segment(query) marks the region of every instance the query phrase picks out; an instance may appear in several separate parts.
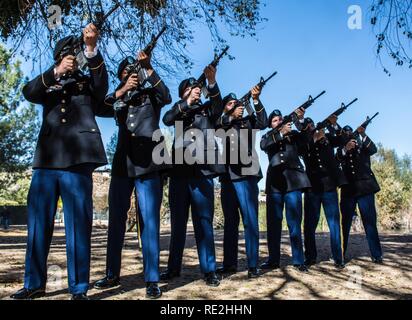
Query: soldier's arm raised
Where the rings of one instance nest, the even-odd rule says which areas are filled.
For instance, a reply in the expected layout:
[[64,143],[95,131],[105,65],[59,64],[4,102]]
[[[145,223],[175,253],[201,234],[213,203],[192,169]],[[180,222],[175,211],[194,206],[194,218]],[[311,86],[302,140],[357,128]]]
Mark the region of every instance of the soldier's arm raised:
[[208,87],[209,94],[210,100],[205,103],[209,105],[207,107],[210,111],[210,116],[211,114],[212,121],[217,121],[221,116],[223,112],[224,108],[221,94],[217,83],[212,84],[214,85]]
[[99,106],[96,111],[96,115],[99,117],[111,118],[114,117],[114,104],[116,101],[115,92],[114,92],[107,95],[106,96],[103,103],[100,105]]
[[170,110],[166,112],[163,118],[163,121],[166,126],[173,126],[176,120],[177,121],[182,120],[188,117],[189,115],[189,107],[187,103],[187,101],[182,100],[174,104],[173,106]]
[[263,105],[260,100],[257,100],[257,102],[254,106],[256,113],[256,118],[255,129],[258,129],[263,130],[267,127],[268,119],[267,113]]
[[266,152],[269,151],[267,150],[274,146],[278,143],[283,140],[283,135],[282,137],[281,133],[276,130],[271,130],[262,137],[260,144],[261,150],[262,150]]
[[219,117],[215,124],[216,129],[225,129],[225,130],[230,128],[231,126],[231,118],[229,115],[225,114],[224,114],[220,117]]
[[91,58],[87,58],[90,72],[90,76],[91,80],[90,88],[92,95],[98,104],[101,104],[104,100],[109,88],[108,81],[108,75],[105,63],[102,56],[100,52],[97,52],[96,56]]
[[169,89],[162,80],[157,73],[153,70],[153,71],[147,80],[151,85],[153,89],[155,94],[156,100],[159,106],[162,107],[172,102],[172,100]]
[[54,69],[54,65],[45,72],[41,74],[34,79],[30,81],[24,86],[23,90],[23,94],[26,100],[33,103],[38,104],[44,104],[46,101],[46,90],[57,83],[55,78]]
[[375,144],[369,137],[365,135],[364,139],[363,137],[362,149],[366,152],[371,156],[377,153],[378,150],[376,145]]

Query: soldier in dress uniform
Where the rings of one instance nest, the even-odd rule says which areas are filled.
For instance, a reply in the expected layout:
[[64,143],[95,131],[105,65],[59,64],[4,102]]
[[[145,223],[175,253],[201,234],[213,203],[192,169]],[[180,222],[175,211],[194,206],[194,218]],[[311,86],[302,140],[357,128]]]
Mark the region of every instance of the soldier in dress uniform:
[[377,215],[375,203],[375,193],[380,191],[379,185],[371,168],[371,156],[377,152],[377,148],[373,141],[367,136],[363,127],[359,127],[356,134],[350,126],[345,126],[342,131],[343,141],[343,146],[338,149],[336,156],[338,160],[341,164],[346,177],[349,183],[342,188],[341,193],[341,202],[340,204],[342,216],[344,253],[346,255],[352,221],[356,213],[356,206],[358,206],[363,225],[365,230],[373,263],[383,263],[382,251],[377,228]]
[[[242,163],[241,151],[251,157],[256,153],[254,143],[256,135],[256,130],[266,129],[268,120],[266,111],[259,98],[262,90],[257,86],[251,89],[251,94],[254,106],[255,113],[244,117],[245,106],[237,98],[235,94],[231,93],[222,100],[225,107],[223,116],[218,121],[217,128],[222,128],[230,135],[224,143],[226,158],[225,166],[227,171],[221,177],[221,199],[224,218],[224,257],[223,266],[217,270],[221,274],[237,272],[238,258],[238,243],[240,216],[241,214],[245,232],[246,251],[248,262],[248,278],[257,278],[260,274],[258,267],[259,251],[258,197],[259,193],[258,181],[263,177],[259,165],[253,169],[253,163]],[[230,158],[237,152],[237,163],[232,163]],[[243,135],[240,131],[247,131],[247,138]],[[231,146],[236,143],[236,148]]]
[[306,144],[303,145],[303,157],[307,174],[311,183],[311,188],[306,190],[304,197],[304,234],[305,256],[305,265],[309,266],[316,264],[317,255],[315,234],[320,217],[321,206],[323,205],[324,212],[326,217],[330,232],[330,240],[333,260],[337,268],[342,268],[344,267],[341,219],[337,189],[346,184],[347,182],[339,163],[335,158],[335,148],[341,145],[341,141],[340,137],[334,134],[335,130],[341,130],[337,123],[337,117],[333,115],[328,120],[333,128],[326,134],[325,129],[315,130],[315,124],[311,118],[306,118],[303,127],[303,132],[307,134]]
[[108,88],[108,76],[103,59],[97,48],[98,30],[92,23],[83,30],[85,49],[84,54],[87,60],[89,72],[84,73],[78,69],[75,57],[69,54],[60,60],[61,53],[74,44],[77,38],[70,36],[58,41],[54,50],[55,65],[29,82],[23,89],[24,97],[29,101],[43,106],[43,118],[33,162],[33,174],[28,197],[28,235],[25,267],[24,288],[11,296],[15,299],[33,299],[45,295],[47,268],[47,259],[53,232],[54,220],[59,196],[63,202],[66,237],[68,277],[69,291],[72,295],[72,299],[86,299],[89,286],[90,256],[90,248],[93,212],[92,193],[92,172],[97,167],[106,165],[107,161],[99,129],[95,119],[99,112]]
[[[153,133],[159,129],[160,114],[163,107],[171,102],[170,91],[151,66],[150,57],[142,50],[138,55],[139,62],[144,71],[138,74],[132,73],[128,79],[127,67],[131,63],[135,63],[133,58],[127,58],[119,65],[118,76],[121,83],[115,91],[107,96],[105,100],[108,115],[115,116],[119,127],[118,132],[118,141],[112,167],[112,175],[109,192],[109,226],[107,246],[106,276],[95,283],[95,288],[102,289],[118,286],[120,282],[121,254],[123,245],[128,211],[130,207],[130,200],[134,189],[136,190],[139,213],[138,219],[141,231],[144,271],[146,286],[146,296],[153,299],[161,297],[161,292],[158,286],[159,278],[159,256],[160,210],[163,191],[163,179],[161,171],[165,169],[163,165],[158,165],[153,162],[152,155],[153,150],[159,142],[152,141]],[[143,87],[143,83],[148,84]]]
[[282,228],[283,212],[285,206],[286,216],[289,231],[292,250],[293,264],[300,271],[306,272],[307,268],[304,264],[304,256],[301,231],[302,215],[302,192],[311,185],[300,158],[300,147],[305,141],[304,135],[295,130],[292,130],[292,123],[300,128],[304,113],[304,109],[298,109],[293,113],[293,117],[285,124],[281,112],[278,110],[273,111],[269,117],[269,127],[273,129],[267,133],[262,137],[261,144],[261,149],[268,154],[269,162],[269,167],[267,173],[266,187],[267,199],[267,237],[269,253],[269,257],[267,261],[261,265],[261,269],[272,269],[279,268],[280,262],[280,249]]
[[[162,280],[168,280],[180,276],[189,211],[191,209],[193,223],[199,258],[201,271],[204,275],[205,283],[210,286],[218,286],[220,282],[216,274],[216,264],[213,225],[214,203],[214,185],[213,178],[224,172],[224,166],[218,164],[218,150],[215,140],[208,151],[208,129],[213,129],[217,120],[221,115],[223,111],[222,99],[216,79],[216,69],[210,64],[204,71],[207,81],[207,95],[210,99],[204,104],[201,100],[202,85],[193,78],[185,79],[179,86],[179,96],[181,100],[174,105],[164,116],[163,121],[167,126],[175,126],[175,140],[173,146],[173,167],[170,171],[169,198],[171,221],[171,236],[169,252],[168,268],[161,275]],[[179,162],[179,155],[190,153],[193,158],[187,161],[186,157]],[[181,134],[194,136],[191,140],[186,141],[182,138]],[[215,160],[213,163],[207,162],[208,154],[214,156]],[[183,127],[183,132],[178,132],[179,125]],[[196,132],[202,135],[195,138]],[[191,146],[199,146],[192,150]]]

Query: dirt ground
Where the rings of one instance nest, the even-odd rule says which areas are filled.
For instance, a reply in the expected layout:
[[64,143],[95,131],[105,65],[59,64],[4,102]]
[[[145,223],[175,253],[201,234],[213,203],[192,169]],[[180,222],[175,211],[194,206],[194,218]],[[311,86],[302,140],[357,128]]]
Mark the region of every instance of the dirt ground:
[[[202,280],[198,265],[197,253],[192,229],[189,229],[184,256],[184,265],[181,277],[161,286],[164,293],[162,299],[337,299],[412,299],[412,234],[382,233],[381,237],[385,258],[384,265],[371,264],[366,240],[363,234],[352,234],[350,241],[350,261],[345,269],[341,271],[336,270],[329,258],[329,239],[327,233],[318,233],[317,238],[320,263],[310,269],[309,273],[304,274],[296,271],[290,264],[290,247],[287,233],[284,232],[282,240],[282,265],[280,269],[265,273],[262,277],[252,280],[247,280],[246,267],[245,246],[242,235],[239,252],[239,273],[223,279],[220,286],[216,288],[207,287]],[[26,242],[26,229],[22,227],[13,227],[7,231],[0,231],[0,299],[7,299],[9,295],[21,287],[24,273],[24,258]],[[122,284],[120,288],[103,291],[91,289],[88,296],[93,299],[145,299],[145,288],[142,271],[142,258],[135,233],[127,233],[123,253]],[[64,230],[58,226],[55,232],[49,259],[47,295],[44,299],[69,299],[67,285]],[[93,237],[91,283],[104,276],[107,232],[105,229],[94,228]],[[170,235],[168,228],[163,228],[161,234],[161,269],[166,268]],[[222,260],[222,231],[216,230],[215,235],[218,264]],[[265,233],[261,233],[260,253],[262,262],[267,254]]]

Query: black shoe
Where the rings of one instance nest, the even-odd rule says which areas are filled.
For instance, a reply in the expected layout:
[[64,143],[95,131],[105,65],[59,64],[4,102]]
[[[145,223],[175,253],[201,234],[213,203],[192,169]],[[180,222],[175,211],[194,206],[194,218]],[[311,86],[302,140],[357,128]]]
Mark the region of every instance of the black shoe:
[[82,293],[80,294],[73,294],[71,300],[90,300],[86,293]]
[[383,258],[381,257],[377,257],[379,258],[372,258],[372,262],[376,264],[383,264]]
[[160,280],[165,281],[167,281],[177,277],[180,277],[180,271],[175,271],[167,269],[165,271],[160,274]]
[[205,281],[208,286],[216,287],[220,285],[220,281],[215,272],[210,272],[205,274]]
[[345,267],[345,263],[341,262],[335,262],[334,264],[335,268],[340,269],[344,269]]
[[146,298],[153,299],[157,299],[161,297],[162,296],[162,292],[160,289],[157,282],[149,282],[147,283],[146,284]]
[[297,264],[293,266],[298,270],[302,272],[308,272],[308,269],[306,265],[304,264]]
[[221,274],[230,274],[237,273],[237,267],[235,266],[224,266],[217,268],[216,273]]
[[110,278],[106,276],[102,279],[98,280],[94,285],[94,288],[97,289],[101,290],[115,287],[120,286],[120,278],[118,277]]
[[317,264],[317,263],[316,259],[309,259],[305,260],[304,264],[308,267],[312,266]]
[[272,263],[268,261],[267,261],[260,265],[260,267],[262,270],[271,270],[278,269],[280,267],[279,263]]
[[251,279],[260,277],[261,275],[260,269],[256,268],[249,268],[248,273],[248,278]]
[[45,290],[44,288],[32,289],[23,288],[18,291],[10,296],[10,298],[17,300],[30,300],[43,297],[45,296]]

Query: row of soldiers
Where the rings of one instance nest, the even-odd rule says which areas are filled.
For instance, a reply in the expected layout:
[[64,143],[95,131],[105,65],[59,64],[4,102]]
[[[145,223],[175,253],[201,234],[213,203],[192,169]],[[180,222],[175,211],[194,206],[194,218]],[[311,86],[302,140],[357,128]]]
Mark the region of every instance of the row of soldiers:
[[[162,108],[172,102],[169,89],[152,66],[150,54],[141,51],[136,60],[144,72],[129,74],[130,66],[137,63],[129,58],[120,63],[117,74],[121,83],[112,94],[108,94],[108,74],[97,44],[98,30],[91,24],[84,29],[84,53],[88,66],[87,73],[80,70],[73,55],[60,56],[76,39],[70,36],[60,40],[54,50],[55,64],[24,86],[23,93],[27,101],[43,105],[43,120],[33,161],[33,174],[28,197],[28,237],[23,288],[11,296],[15,299],[32,299],[44,296],[47,276],[47,259],[53,232],[53,225],[58,199],[62,199],[64,208],[69,292],[74,300],[88,299],[93,208],[92,197],[92,173],[96,168],[108,164],[95,116],[115,118],[118,126],[118,141],[113,161],[109,197],[109,223],[105,277],[94,284],[94,288],[105,289],[120,286],[121,256],[131,195],[137,193],[147,298],[159,298],[162,293],[157,283],[180,277],[188,218],[191,211],[201,271],[208,286],[219,286],[222,274],[237,272],[239,223],[242,216],[244,226],[249,279],[258,277],[262,269],[274,269],[280,267],[282,219],[284,210],[291,240],[293,266],[305,273],[317,260],[315,234],[322,204],[329,225],[333,260],[337,268],[343,268],[351,223],[358,204],[374,263],[382,263],[382,255],[376,224],[374,194],[380,190],[370,166],[370,158],[377,150],[362,126],[354,132],[350,127],[339,127],[336,116],[330,116],[328,133],[316,129],[313,121],[305,116],[305,108],[299,108],[289,117],[284,118],[278,109],[268,115],[260,99],[261,86],[254,86],[250,92],[254,113],[244,118],[245,107],[233,93],[222,98],[216,78],[216,68],[211,64],[204,69],[205,86],[194,78],[185,79],[179,86],[179,101],[163,115],[163,124],[173,127],[182,122],[185,133],[198,128],[207,141],[207,129],[244,130],[252,136],[258,130],[270,129],[261,139],[261,149],[267,153],[269,160],[266,182],[267,206],[267,235],[269,256],[266,262],[259,266],[258,182],[263,176],[261,170],[254,174],[244,174],[242,163],[220,163],[163,165],[153,162],[152,154],[159,142],[153,141],[152,136],[159,128]],[[164,273],[159,271],[159,254],[160,212],[165,172],[168,176],[171,231],[168,265]],[[221,268],[216,265],[213,224],[214,204],[214,180],[220,177],[222,206],[225,219],[224,234],[224,260]],[[254,151],[253,138],[244,143],[239,133],[237,144],[251,155]],[[173,160],[181,147],[185,151],[190,147],[188,143],[179,144],[175,141],[172,150]],[[304,247],[300,230],[304,211]],[[202,90],[206,88],[207,102],[201,102]],[[342,190],[339,210],[337,188]],[[223,142],[230,149],[230,139]],[[303,192],[305,198],[303,211],[302,204]]]

